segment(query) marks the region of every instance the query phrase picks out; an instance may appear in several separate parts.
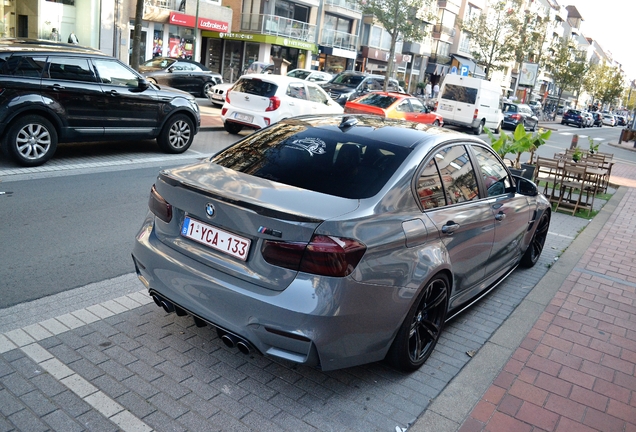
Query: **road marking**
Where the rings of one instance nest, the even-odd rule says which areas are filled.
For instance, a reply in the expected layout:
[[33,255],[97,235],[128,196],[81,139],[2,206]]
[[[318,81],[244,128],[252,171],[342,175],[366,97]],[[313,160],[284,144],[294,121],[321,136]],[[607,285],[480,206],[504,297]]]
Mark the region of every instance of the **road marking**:
[[88,381],[75,372],[38,343],[38,341],[45,339],[122,312],[128,311],[152,302],[146,291],[142,290],[78,310],[28,326],[22,328],[0,333],[0,354],[16,349],[20,350],[54,378],[125,432],[149,432],[154,429],[135,416],[123,406],[108,396]]

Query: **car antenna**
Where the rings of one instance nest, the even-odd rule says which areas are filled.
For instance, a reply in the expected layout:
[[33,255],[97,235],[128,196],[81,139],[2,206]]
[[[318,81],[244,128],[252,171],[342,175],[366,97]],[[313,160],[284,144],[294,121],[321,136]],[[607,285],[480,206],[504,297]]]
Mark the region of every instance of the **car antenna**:
[[358,120],[356,117],[348,116],[343,116],[342,121],[338,127],[341,129],[345,129],[354,126],[358,124]]

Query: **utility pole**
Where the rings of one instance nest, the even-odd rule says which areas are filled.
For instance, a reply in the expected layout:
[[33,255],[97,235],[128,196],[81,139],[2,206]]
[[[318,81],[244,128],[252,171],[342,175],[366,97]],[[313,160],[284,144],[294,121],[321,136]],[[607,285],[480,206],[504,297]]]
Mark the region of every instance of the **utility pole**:
[[196,0],[196,6],[195,19],[193,35],[193,47],[192,60],[197,61],[198,61],[196,57],[196,48],[197,34],[199,15],[199,1],[201,0]]

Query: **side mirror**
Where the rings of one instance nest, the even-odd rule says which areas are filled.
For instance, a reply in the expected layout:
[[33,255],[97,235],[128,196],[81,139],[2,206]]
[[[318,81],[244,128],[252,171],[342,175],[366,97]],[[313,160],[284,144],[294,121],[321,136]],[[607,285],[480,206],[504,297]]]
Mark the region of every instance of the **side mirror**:
[[136,90],[140,92],[144,91],[150,87],[150,84],[144,77],[140,78],[139,77]]
[[517,193],[526,196],[538,196],[538,189],[534,182],[525,178],[518,176],[513,176],[516,182],[517,189]]

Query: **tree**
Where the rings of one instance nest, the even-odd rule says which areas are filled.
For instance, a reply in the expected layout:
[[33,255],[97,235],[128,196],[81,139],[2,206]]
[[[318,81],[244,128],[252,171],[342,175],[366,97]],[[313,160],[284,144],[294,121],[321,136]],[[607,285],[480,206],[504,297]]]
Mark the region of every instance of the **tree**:
[[393,71],[395,54],[395,49],[397,41],[401,38],[404,40],[417,41],[423,40],[427,33],[425,29],[426,22],[430,22],[431,18],[425,11],[430,4],[432,0],[358,0],[363,14],[374,16],[375,21],[379,22],[390,35],[391,39],[390,49],[385,81],[384,82],[384,91],[387,90],[388,83]]
[[579,51],[571,40],[566,38],[560,38],[548,49],[551,55],[547,63],[547,68],[551,74],[555,85],[559,90],[558,95],[557,106],[559,106],[561,99],[564,90],[575,90],[580,87],[584,77],[589,68],[589,64],[586,59],[584,51]]
[[144,0],[137,0],[134,24],[134,28],[132,46],[132,52],[131,67],[136,70],[139,70],[140,49],[141,45],[142,22],[144,5]]
[[606,73],[604,75],[604,79],[601,84],[598,97],[603,105],[614,105],[619,97],[620,98],[624,90],[624,80],[623,72],[617,67],[607,67]]
[[471,52],[474,58],[486,66],[486,79],[490,78],[493,70],[500,70],[504,68],[506,63],[514,59],[519,38],[518,32],[520,24],[518,15],[521,7],[520,0],[498,0],[490,5],[487,13],[483,13],[465,22],[460,22],[460,29],[470,34]]

